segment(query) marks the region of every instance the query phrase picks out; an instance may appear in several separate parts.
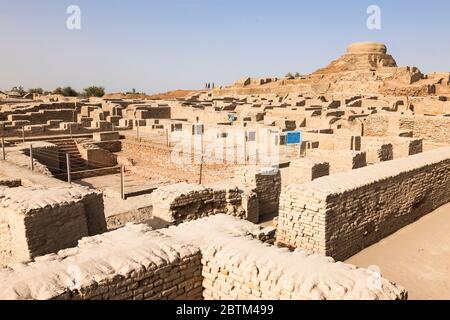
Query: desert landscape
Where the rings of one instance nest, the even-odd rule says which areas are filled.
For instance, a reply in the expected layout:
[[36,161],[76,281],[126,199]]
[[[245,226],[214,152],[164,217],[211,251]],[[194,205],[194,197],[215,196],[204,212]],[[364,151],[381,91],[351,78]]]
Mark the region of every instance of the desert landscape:
[[0,92],[0,126],[2,153],[0,166],[0,299],[79,300],[97,299],[144,300],[161,299],[204,300],[359,300],[450,299],[450,281],[448,275],[450,263],[450,72],[422,73],[417,66],[400,66],[386,44],[375,42],[352,43],[330,64],[310,74],[271,78],[244,77],[227,86],[207,84],[202,90],[179,90],[153,95],[135,93],[104,93],[100,96],[72,97],[56,92],[22,92],[18,89]]

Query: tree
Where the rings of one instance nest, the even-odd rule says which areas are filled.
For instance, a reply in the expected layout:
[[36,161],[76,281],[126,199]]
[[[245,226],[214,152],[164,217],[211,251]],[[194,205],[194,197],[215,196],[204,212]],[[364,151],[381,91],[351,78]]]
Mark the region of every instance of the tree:
[[301,77],[301,75],[298,71],[297,73],[296,71],[295,76],[297,78]]
[[136,94],[136,89],[134,87],[132,90],[133,95],[134,94]]
[[[90,97],[103,97],[105,94],[105,90],[103,87],[91,86],[89,87],[84,89],[84,95],[89,98]],[[134,91],[133,94],[135,91],[134,89]]]
[[293,77],[292,73],[288,72],[285,77],[288,78],[293,78],[294,76]]
[[33,94],[40,94],[40,95],[44,94],[44,90],[41,88],[30,88],[28,91],[28,93]]
[[23,87],[24,86],[16,86],[14,87],[9,91],[17,93],[21,95],[25,95],[26,93],[26,92]]
[[79,95],[78,92],[69,86],[70,87],[65,87],[63,88],[59,87],[54,90],[53,93],[54,94],[63,95],[61,96],[70,97],[76,97]]

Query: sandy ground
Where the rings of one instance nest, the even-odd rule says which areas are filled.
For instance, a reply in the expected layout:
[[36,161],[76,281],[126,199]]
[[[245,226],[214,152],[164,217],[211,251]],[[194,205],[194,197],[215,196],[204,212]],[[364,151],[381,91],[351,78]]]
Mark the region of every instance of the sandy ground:
[[398,232],[361,252],[345,262],[361,267],[367,267],[373,265],[380,267],[383,276],[405,287],[409,293],[409,299],[446,299],[450,299],[450,204],[447,204],[413,224],[409,225]]

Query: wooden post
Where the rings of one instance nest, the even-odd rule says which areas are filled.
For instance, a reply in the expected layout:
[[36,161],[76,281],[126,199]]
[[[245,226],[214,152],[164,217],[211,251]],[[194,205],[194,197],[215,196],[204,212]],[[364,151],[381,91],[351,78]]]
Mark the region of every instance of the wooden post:
[[199,178],[199,183],[201,186],[202,182],[203,166],[204,157],[203,142],[203,134],[202,132],[201,139],[201,156],[200,161]]
[[5,141],[3,136],[2,139],[2,159],[5,160],[6,160],[5,145]]
[[168,129],[164,130],[166,131],[166,146],[169,147],[170,147],[169,136],[169,130]]
[[202,153],[201,158],[199,173],[199,183],[201,186],[202,182],[203,164],[203,155]]
[[23,143],[25,142],[25,130],[23,125],[22,129],[22,133]]
[[245,131],[244,134],[244,163],[246,166],[248,158],[247,157],[247,131]]
[[68,153],[66,153],[66,159],[67,175],[67,181],[70,185],[72,183],[71,178],[71,169],[70,158],[70,154]]
[[121,165],[121,183],[120,187],[121,193],[121,198],[122,200],[126,200],[125,191],[125,169],[124,165]]
[[140,143],[140,134],[139,129],[140,125],[139,124],[139,120],[136,120],[136,126],[137,124],[136,128],[137,132],[136,130],[137,138],[137,139]]
[[29,151],[30,157],[30,166],[32,171],[34,171],[34,165],[33,152],[33,148],[31,143],[30,145]]

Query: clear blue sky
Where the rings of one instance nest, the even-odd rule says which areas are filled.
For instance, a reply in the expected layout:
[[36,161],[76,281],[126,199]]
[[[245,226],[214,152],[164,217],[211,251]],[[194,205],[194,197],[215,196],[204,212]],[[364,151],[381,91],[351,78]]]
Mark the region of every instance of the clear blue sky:
[[[385,0],[318,0],[312,1],[290,0],[141,0],[1,0],[0,5],[0,88],[7,89],[15,85],[52,89],[58,86],[70,85],[77,89],[92,85],[103,85],[109,92],[135,89],[151,93],[180,88],[187,89],[203,88],[205,82],[228,85],[243,76],[282,76],[288,72],[308,73],[327,64],[342,54],[349,43],[370,40],[385,42],[400,65],[416,65],[423,71],[450,71],[450,0]],[[72,4],[78,4],[82,11],[82,30],[70,32],[66,27],[66,8]],[[372,3],[382,8],[382,28],[379,32],[366,29],[366,9]]]

